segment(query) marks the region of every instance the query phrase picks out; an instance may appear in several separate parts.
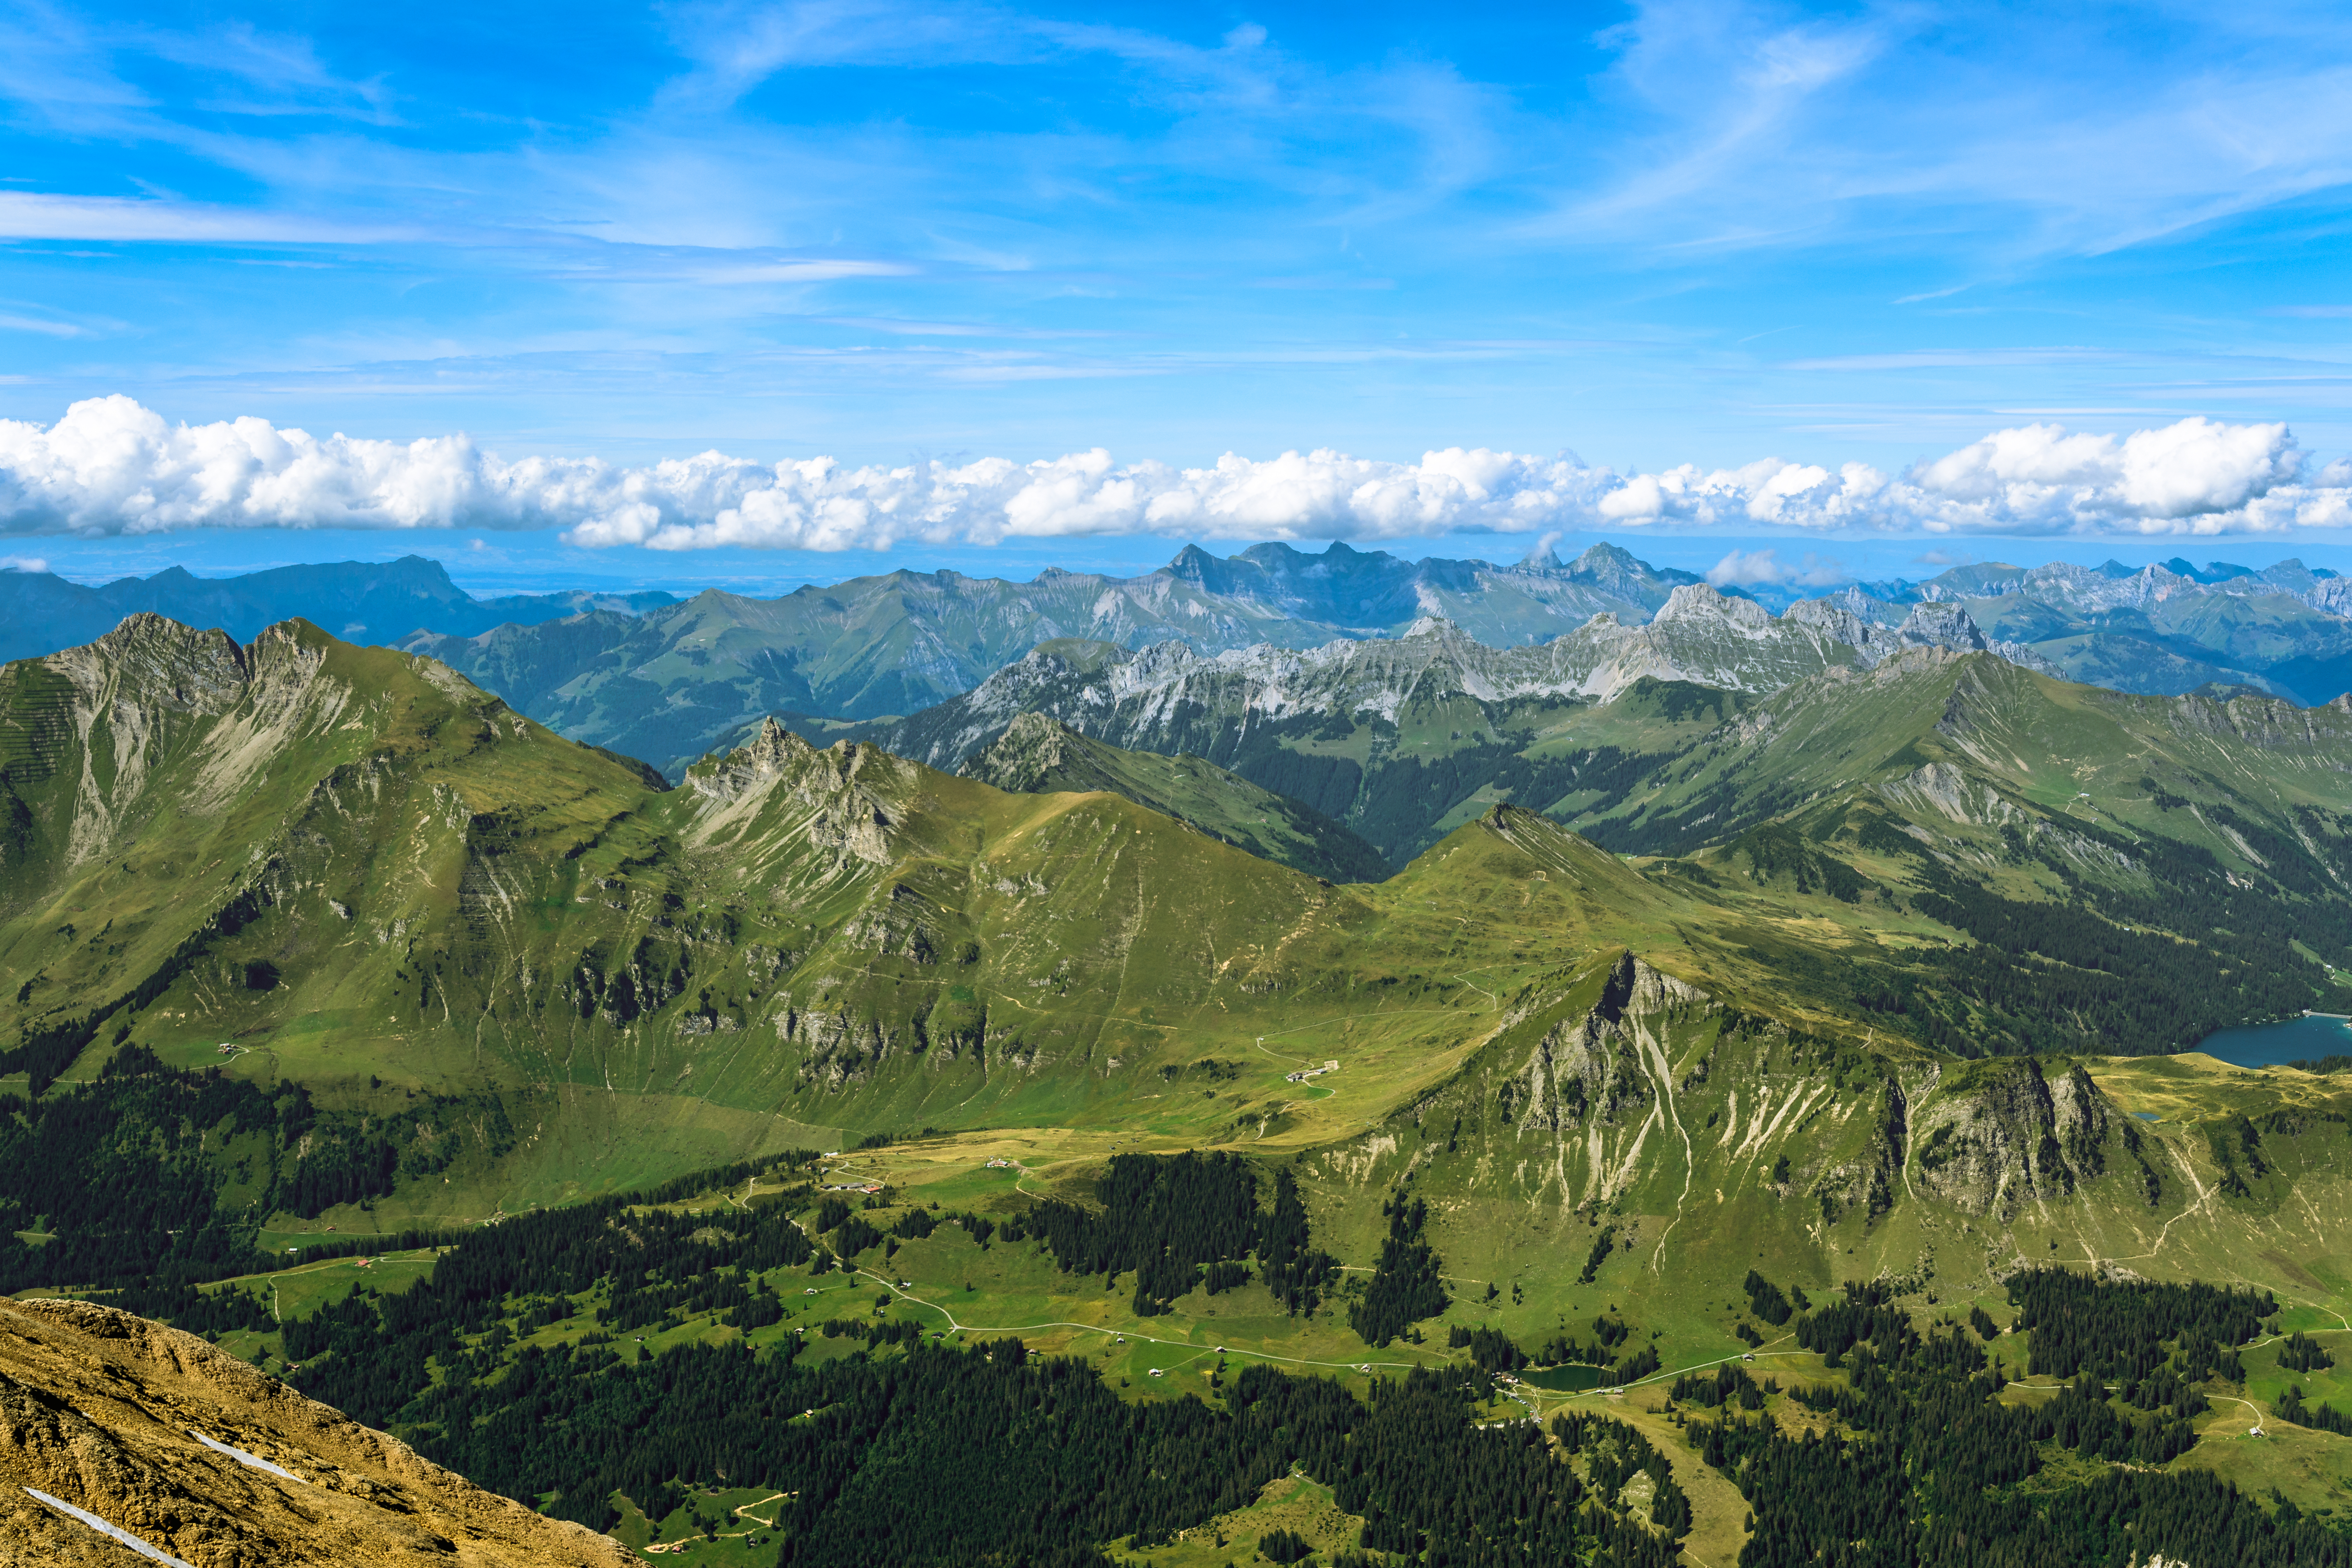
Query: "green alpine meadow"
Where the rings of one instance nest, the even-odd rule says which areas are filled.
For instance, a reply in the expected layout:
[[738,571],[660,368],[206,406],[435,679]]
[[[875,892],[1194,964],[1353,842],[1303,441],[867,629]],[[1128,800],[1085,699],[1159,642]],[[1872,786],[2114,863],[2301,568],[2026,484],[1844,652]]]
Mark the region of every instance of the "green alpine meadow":
[[[1296,661],[1049,643],[919,726],[760,724],[680,778],[551,731],[436,660],[282,621],[248,642],[141,613],[89,646],[0,668],[0,1077],[8,1290],[89,1299],[173,1322],[489,1488],[652,1557],[750,1563],[1916,1563],[2191,1561],[2220,1539],[2250,1563],[2335,1563],[2352,1548],[2352,1079],[2342,1058],[2244,1070],[2195,1051],[2217,1028],[2351,1007],[2352,703],[2086,688],[1963,640],[1867,647],[1689,588],[1639,638],[1491,651],[1441,626]],[[971,1493],[971,1445],[1002,1452],[992,1509]]]

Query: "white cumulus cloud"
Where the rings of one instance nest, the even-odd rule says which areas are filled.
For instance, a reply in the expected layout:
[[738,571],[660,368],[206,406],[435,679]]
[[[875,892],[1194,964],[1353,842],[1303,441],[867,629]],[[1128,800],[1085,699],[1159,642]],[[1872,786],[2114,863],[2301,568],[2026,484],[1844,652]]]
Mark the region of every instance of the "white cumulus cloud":
[[2105,531],[2151,533],[2221,531],[2223,527],[2263,529],[2320,520],[2305,514],[2307,502],[2325,508],[2326,496],[2294,486],[2304,458],[2284,424],[2227,425],[2192,416],[2165,427],[2117,437],[2071,433],[2053,424],[2005,429],[1910,471],[1904,499],[1929,528],[1983,531],[1998,525],[2032,533]]
[[1776,550],[1768,548],[1746,552],[1731,550],[1705,574],[1712,585],[1746,587],[1771,584],[1797,587],[1832,587],[1850,580],[1840,563],[1807,551],[1799,564],[1791,565],[1780,560]]
[[[1397,539],[1463,532],[1542,535],[1591,527],[1770,530],[1804,533],[2205,534],[2352,526],[2352,465],[2339,462],[2306,478],[2305,458],[2284,424],[2231,425],[2196,417],[2118,437],[2035,425],[2000,430],[1892,478],[1862,462],[1829,467],[1767,458],[1738,468],[1622,474],[1577,459],[1450,447],[1402,463],[1320,449],[1257,459],[1230,453],[1206,468],[1119,462],[1101,448],[1023,463],[1002,458],[853,467],[826,457],[764,465],[714,451],[635,468],[593,458],[499,458],[458,434],[400,442],[316,436],[252,416],[201,426],[175,425],[126,395],[76,402],[54,425],[0,420],[0,533],[110,535],[210,527],[553,530],[586,547],[847,549],[1127,533],[1227,540]],[[1813,584],[1835,563],[1790,566],[1765,552],[1726,558],[1721,582]]]

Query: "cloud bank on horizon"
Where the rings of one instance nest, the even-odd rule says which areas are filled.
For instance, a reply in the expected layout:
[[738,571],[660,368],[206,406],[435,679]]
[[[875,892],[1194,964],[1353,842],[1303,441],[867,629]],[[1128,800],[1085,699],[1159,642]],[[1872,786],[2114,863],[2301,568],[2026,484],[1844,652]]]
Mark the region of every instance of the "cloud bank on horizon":
[[77,401],[51,426],[0,419],[0,534],[118,537],[197,528],[556,530],[572,545],[683,551],[729,547],[823,551],[1146,534],[1219,540],[1391,540],[1455,533],[1528,534],[1584,526],[1828,535],[2182,536],[2269,535],[2352,526],[2352,460],[2316,467],[2284,423],[2231,424],[2198,416],[2120,435],[2070,431],[2053,423],[2008,427],[1891,476],[1860,461],[1835,469],[1767,458],[1738,468],[1622,474],[1577,459],[1454,447],[1403,464],[1321,449],[1185,468],[1147,459],[1121,466],[1101,448],[1023,463],[1002,458],[849,467],[826,457],[764,465],[713,451],[634,468],[591,458],[495,456],[460,434],[401,442],[315,436],[257,417],[178,426],[126,395]]

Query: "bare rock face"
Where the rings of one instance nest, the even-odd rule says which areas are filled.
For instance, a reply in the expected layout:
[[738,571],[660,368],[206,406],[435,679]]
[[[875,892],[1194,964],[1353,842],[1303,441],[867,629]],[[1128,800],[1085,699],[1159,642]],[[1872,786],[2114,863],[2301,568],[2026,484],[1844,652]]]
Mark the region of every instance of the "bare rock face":
[[687,787],[706,802],[695,834],[705,844],[776,837],[805,840],[833,853],[837,866],[886,864],[893,858],[892,829],[903,812],[902,801],[919,784],[915,767],[875,746],[844,741],[821,752],[770,717],[754,741],[722,758],[698,763],[688,773]]
[[[1032,793],[1043,790],[1049,781],[1060,781],[1076,760],[1083,763],[1083,752],[1075,731],[1041,712],[1024,712],[1017,714],[994,743],[966,764],[963,773],[1011,793]],[[1097,787],[1115,788],[1115,784],[1087,780]]]
[[621,1546],[578,1525],[547,1519],[424,1459],[408,1447],[278,1384],[194,1336],[111,1309],[73,1300],[0,1300],[0,1563],[110,1568],[141,1560],[129,1546],[31,1494],[37,1490],[194,1568],[425,1564],[485,1568],[530,1565],[618,1565],[634,1560]]
[[788,773],[805,769],[819,754],[808,742],[770,717],[764,719],[760,734],[753,741],[709,767],[697,769],[689,775],[688,785],[698,794],[717,802],[730,802]]
[[1964,605],[1953,601],[1933,601],[1915,605],[1898,625],[1889,620],[1889,607],[1851,588],[1833,595],[1793,604],[1781,618],[1815,627],[1857,650],[1865,665],[1874,667],[1907,648],[1934,647],[1965,653],[1989,651],[2022,667],[2062,678],[2064,672],[2049,658],[2022,643],[1988,638]]
[[1517,1075],[1503,1087],[1503,1102],[1524,1130],[1538,1128],[1555,1133],[1581,1130],[1589,1118],[1612,1126],[1631,1108],[1646,1107],[1661,1090],[1643,1058],[1644,1042],[1635,1016],[1661,1013],[1676,1005],[1706,1002],[1706,994],[1648,965],[1627,952],[1611,973],[1599,1004],[1582,1017],[1562,1020],[1541,1038]]
[[2079,1065],[2053,1081],[2032,1058],[1980,1063],[1961,1070],[1961,1079],[1927,1103],[1915,1127],[1918,1184],[1932,1194],[1970,1214],[2012,1215],[2027,1204],[2045,1204],[2072,1194],[2078,1184],[2104,1173],[2111,1123],[2108,1102]]

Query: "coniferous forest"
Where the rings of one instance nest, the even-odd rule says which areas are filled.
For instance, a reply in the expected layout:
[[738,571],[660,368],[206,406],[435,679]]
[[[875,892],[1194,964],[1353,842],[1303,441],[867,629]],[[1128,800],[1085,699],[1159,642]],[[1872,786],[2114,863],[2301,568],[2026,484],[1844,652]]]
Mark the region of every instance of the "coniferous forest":
[[[1295,1473],[1321,1483],[1362,1529],[1346,1564],[1675,1564],[1694,1514],[1679,1467],[1707,1466],[1731,1479],[1751,1512],[1740,1568],[2032,1568],[2173,1560],[2321,1568],[2352,1565],[2352,1536],[2193,1471],[2158,1469],[2193,1447],[2208,1387],[2240,1377],[2239,1351],[2265,1331],[2279,1303],[2246,1289],[2105,1281],[2058,1268],[2024,1270],[2007,1288],[2029,1364],[2004,1364],[1983,1313],[1922,1330],[1884,1281],[1811,1299],[1753,1271],[1743,1288],[1754,1310],[1835,1370],[1835,1381],[1757,1377],[1736,1362],[1658,1384],[1692,1453],[1678,1460],[1605,1411],[1577,1411],[1540,1426],[1512,1414],[1507,1380],[1548,1363],[1582,1359],[1624,1383],[1664,1374],[1622,1319],[1596,1320],[1592,1338],[1522,1346],[1490,1330],[1454,1331],[1468,1363],[1374,1380],[1369,1390],[1248,1362],[1200,1394],[1135,1401],[1080,1358],[1033,1354],[1015,1336],[964,1342],[905,1317],[826,1321],[819,1337],[855,1348],[813,1358],[815,1327],[763,1346],[698,1343],[648,1355],[641,1336],[699,1313],[750,1331],[783,1320],[779,1280],[878,1263],[905,1240],[960,1226],[974,1244],[1032,1248],[1076,1273],[1137,1274],[1139,1309],[1213,1282],[1219,1268],[1327,1275],[1286,1168],[1267,1183],[1239,1159],[1183,1156],[1115,1161],[1087,1204],[1041,1201],[1008,1223],[911,1206],[883,1224],[868,1215],[891,1197],[819,1194],[793,1162],[745,1165],[655,1193],[515,1217],[454,1240],[414,1289],[356,1293],[283,1330],[298,1385],[487,1486],[602,1531],[627,1506],[658,1520],[703,1488],[738,1484],[790,1492],[772,1528],[779,1564],[1099,1564],[1108,1542],[1145,1554]],[[1391,1199],[1380,1267],[1349,1313],[1394,1335],[1444,1304],[1419,1200]],[[262,1310],[249,1295],[180,1286],[115,1298],[206,1332],[252,1325]],[[745,1206],[676,1208],[752,1175],[782,1184]],[[587,1311],[595,1327],[570,1343],[522,1344],[539,1327]],[[2003,1382],[2023,1373],[2063,1384],[2053,1399],[2005,1404]],[[2294,1391],[2280,1415],[2333,1433],[2344,1419]],[[1314,1555],[1297,1537],[1267,1536],[1272,1551]],[[2059,1480],[2080,1459],[2103,1462],[2091,1479]]]

